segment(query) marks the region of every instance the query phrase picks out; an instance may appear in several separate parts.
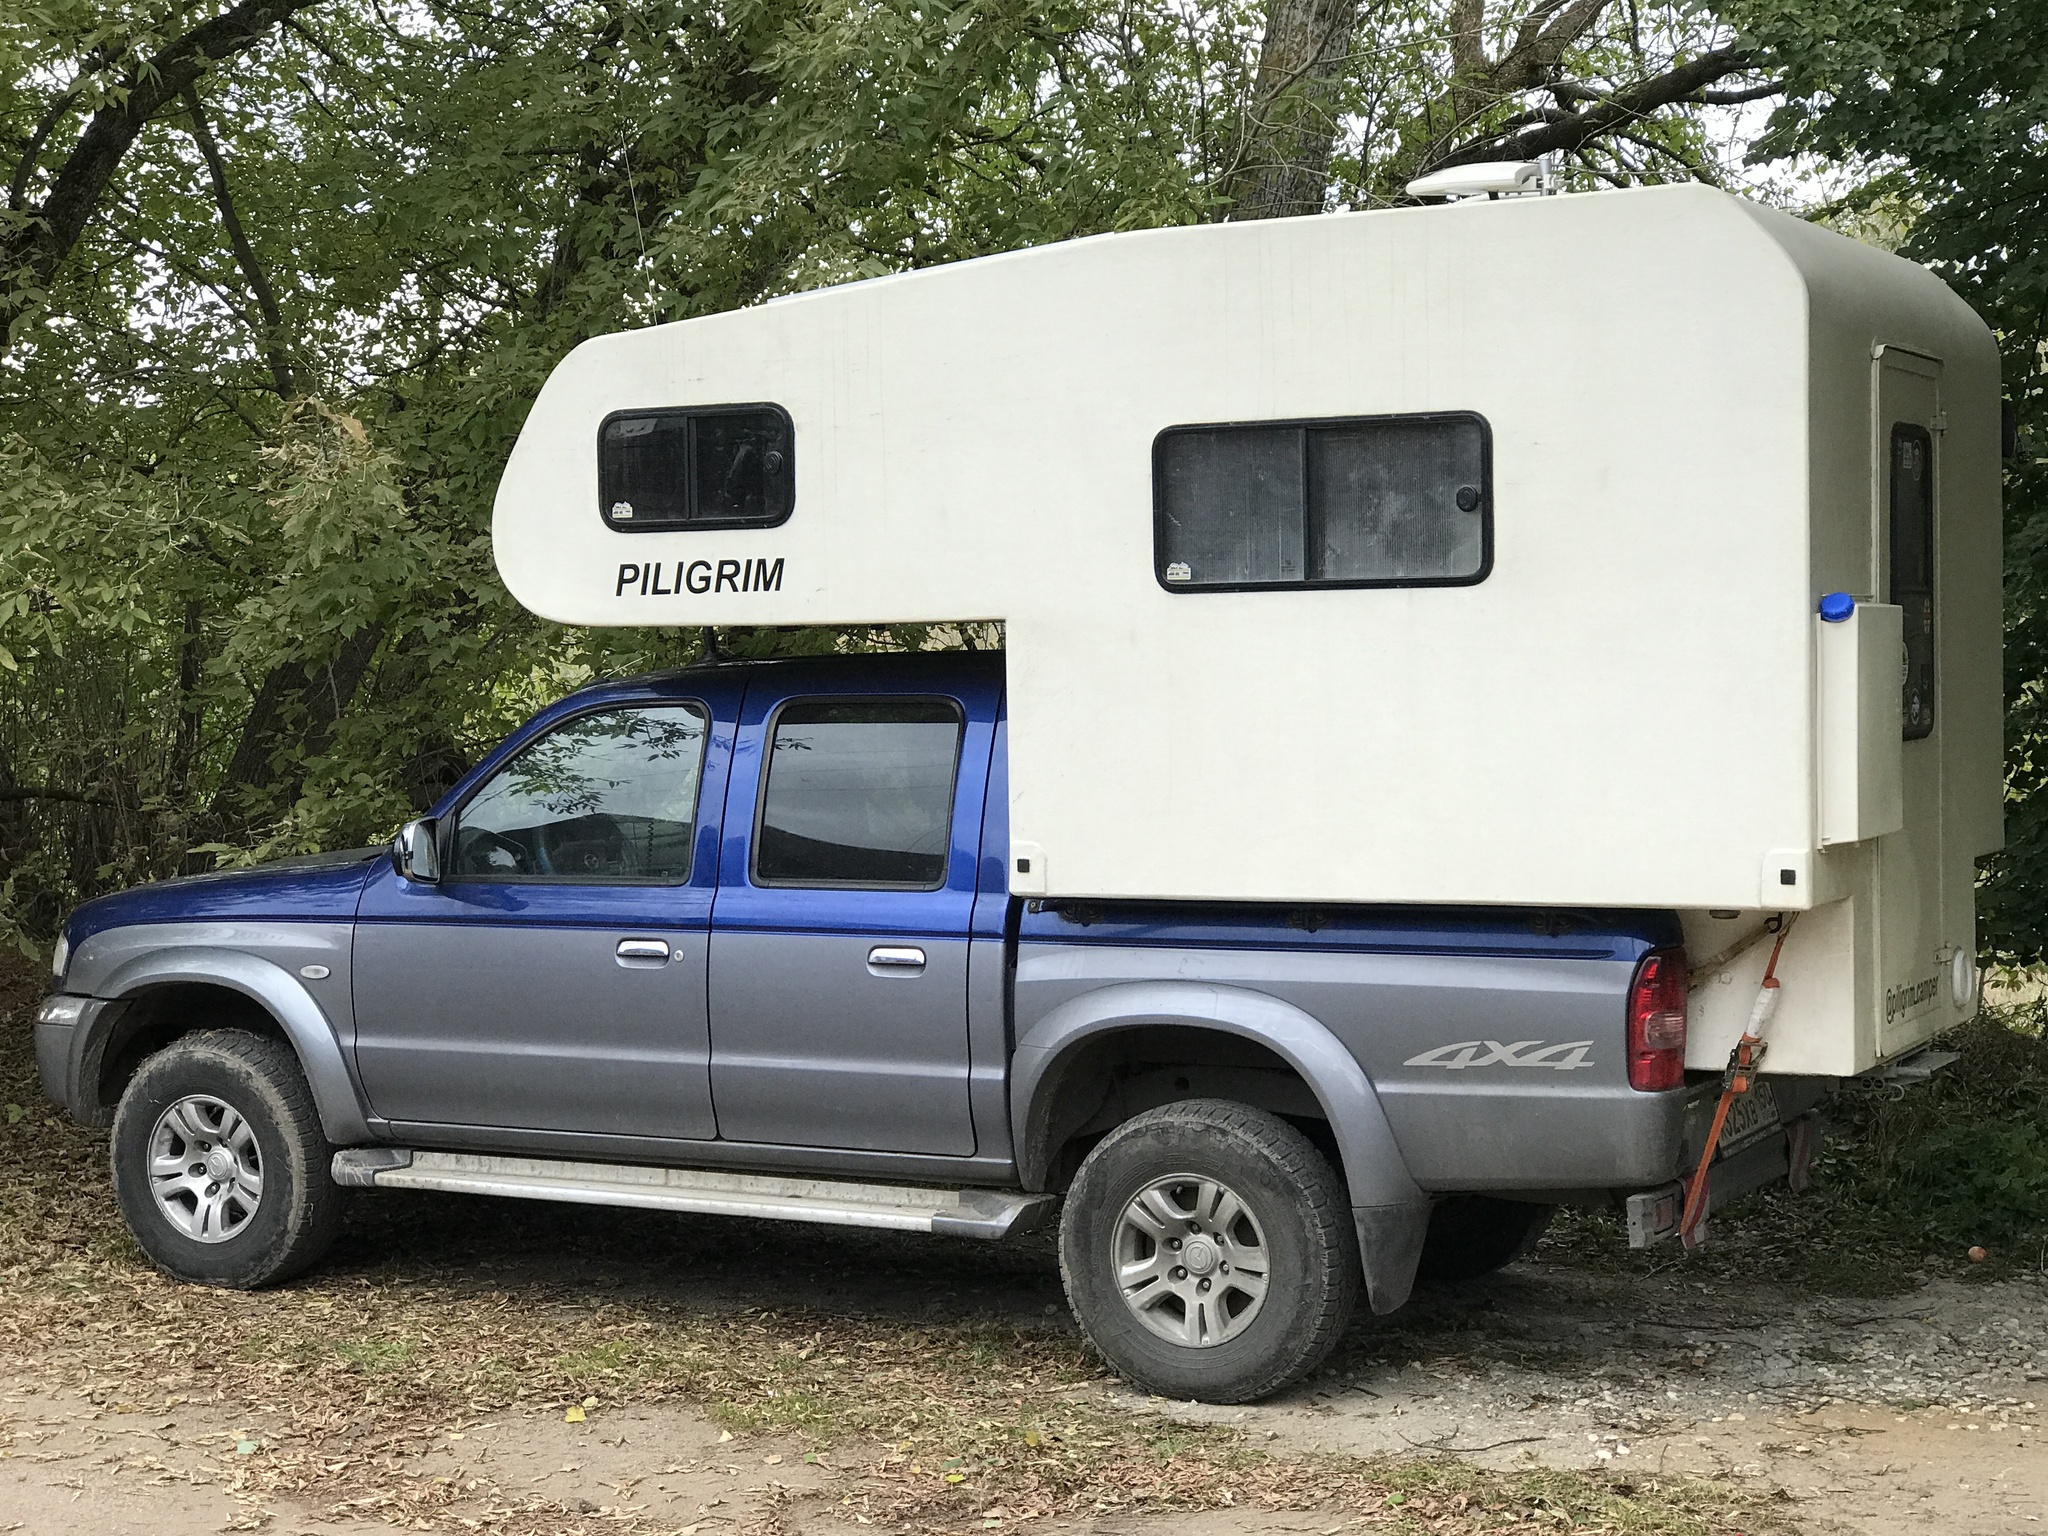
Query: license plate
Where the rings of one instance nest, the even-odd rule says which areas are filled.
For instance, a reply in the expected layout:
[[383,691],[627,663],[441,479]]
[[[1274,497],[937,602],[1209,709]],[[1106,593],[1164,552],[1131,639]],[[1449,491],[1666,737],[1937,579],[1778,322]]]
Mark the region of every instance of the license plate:
[[1780,1117],[1769,1081],[1757,1080],[1748,1093],[1736,1097],[1731,1105],[1719,1144],[1719,1155],[1724,1157],[1757,1141],[1780,1128]]

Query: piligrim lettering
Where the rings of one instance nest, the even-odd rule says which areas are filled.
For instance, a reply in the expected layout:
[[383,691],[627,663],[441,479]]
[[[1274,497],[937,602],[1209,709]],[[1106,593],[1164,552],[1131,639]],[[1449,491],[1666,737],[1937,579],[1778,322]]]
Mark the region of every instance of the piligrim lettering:
[[664,597],[686,593],[696,595],[721,593],[780,592],[786,561],[761,559],[701,559],[686,561],[644,563],[622,562],[618,567],[614,597],[630,595]]

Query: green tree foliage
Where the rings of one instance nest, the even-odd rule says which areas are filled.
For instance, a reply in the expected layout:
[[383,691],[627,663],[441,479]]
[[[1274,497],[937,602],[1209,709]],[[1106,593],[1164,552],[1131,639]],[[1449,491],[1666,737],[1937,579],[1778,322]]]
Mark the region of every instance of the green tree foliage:
[[[371,841],[423,806],[532,706],[594,675],[686,660],[693,634],[565,631],[519,611],[495,580],[487,537],[491,502],[507,451],[549,367],[585,336],[727,309],[803,288],[1102,231],[1251,212],[1258,177],[1274,169],[1309,207],[1390,200],[1413,170],[1485,152],[1559,148],[1593,178],[1711,174],[1699,115],[1717,81],[1751,62],[1712,18],[1603,0],[1387,0],[1342,11],[1344,47],[1308,40],[1315,69],[1261,68],[1267,36],[1338,15],[1283,0],[736,0],[717,8],[679,0],[178,0],[19,0],[0,19],[0,678],[0,920],[40,935],[80,896],[209,861]],[[737,636],[740,647],[833,647],[865,636]]]
[[2006,394],[2018,428],[2019,446],[2006,475],[2007,849],[1990,864],[1980,900],[1983,940],[1990,951],[2018,964],[2048,963],[2048,15],[2039,0],[1743,0],[1732,12],[1752,38],[1782,63],[1790,93],[1755,149],[1757,158],[1802,155],[1851,164],[1862,172],[1838,213],[1907,222],[1902,252],[1939,271],[1992,325],[2003,350]]

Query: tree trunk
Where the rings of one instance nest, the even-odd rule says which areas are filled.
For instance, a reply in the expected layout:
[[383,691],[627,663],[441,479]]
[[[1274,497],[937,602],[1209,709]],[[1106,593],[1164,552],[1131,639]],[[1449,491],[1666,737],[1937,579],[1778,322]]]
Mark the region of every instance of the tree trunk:
[[167,789],[174,802],[182,803],[189,786],[192,767],[197,757],[203,720],[203,704],[199,697],[204,665],[203,609],[197,600],[188,600],[184,606],[177,683],[177,716],[167,775]]
[[1313,214],[1323,210],[1330,161],[1338,125],[1336,100],[1343,63],[1349,51],[1358,12],[1358,0],[1269,0],[1264,39],[1238,160],[1226,183],[1233,221]]
[[333,657],[325,662],[289,662],[274,669],[259,687],[230,763],[211,805],[209,819],[219,838],[245,828],[252,819],[252,793],[280,784],[294,794],[303,778],[302,762],[325,750],[338,720],[359,689],[382,638],[381,625],[365,625],[347,638]]

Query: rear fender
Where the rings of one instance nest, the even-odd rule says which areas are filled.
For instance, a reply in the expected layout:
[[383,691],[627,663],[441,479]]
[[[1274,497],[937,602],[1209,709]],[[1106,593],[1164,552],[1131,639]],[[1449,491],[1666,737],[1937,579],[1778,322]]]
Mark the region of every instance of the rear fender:
[[1084,1047],[1122,1030],[1161,1025],[1212,1030],[1258,1043],[1285,1060],[1314,1093],[1340,1149],[1374,1312],[1391,1312],[1407,1299],[1428,1221],[1431,1199],[1412,1179],[1371,1082],[1350,1052],[1324,1025],[1296,1006],[1253,990],[1191,982],[1116,983],[1070,999],[1037,1022],[1014,1052],[1011,1111],[1021,1181],[1028,1190],[1044,1189],[1055,1149],[1050,1142],[1065,1065]]

